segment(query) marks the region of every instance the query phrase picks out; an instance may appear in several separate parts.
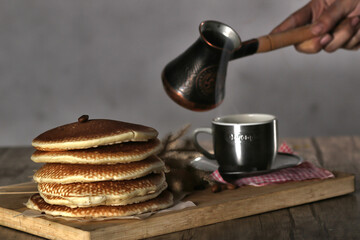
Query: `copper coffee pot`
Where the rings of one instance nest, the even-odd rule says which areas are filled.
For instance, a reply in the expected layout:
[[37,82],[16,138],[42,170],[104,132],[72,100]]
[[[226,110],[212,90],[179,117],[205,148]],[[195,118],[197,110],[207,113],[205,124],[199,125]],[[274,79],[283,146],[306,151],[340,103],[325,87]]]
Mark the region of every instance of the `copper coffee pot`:
[[225,80],[228,61],[258,53],[266,52],[299,43],[314,37],[310,30],[310,26],[306,26],[279,33],[267,35],[254,39],[242,42],[238,34],[229,26],[223,23],[215,21],[202,21],[199,27],[200,36],[193,45],[188,48],[185,52],[166,65],[162,73],[162,81],[165,89],[170,98],[180,105],[188,109],[195,111],[204,111],[212,109],[218,106],[223,100],[225,92]]

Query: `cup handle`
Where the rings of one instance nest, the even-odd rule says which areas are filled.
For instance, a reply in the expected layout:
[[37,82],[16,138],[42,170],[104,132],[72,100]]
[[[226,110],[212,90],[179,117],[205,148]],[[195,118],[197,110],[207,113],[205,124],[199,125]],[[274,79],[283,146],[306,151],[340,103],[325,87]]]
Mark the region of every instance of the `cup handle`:
[[206,133],[212,135],[212,129],[210,128],[198,128],[193,131],[193,142],[196,149],[209,159],[214,160],[215,160],[215,155],[209,152],[200,145],[197,139],[198,134],[202,133]]

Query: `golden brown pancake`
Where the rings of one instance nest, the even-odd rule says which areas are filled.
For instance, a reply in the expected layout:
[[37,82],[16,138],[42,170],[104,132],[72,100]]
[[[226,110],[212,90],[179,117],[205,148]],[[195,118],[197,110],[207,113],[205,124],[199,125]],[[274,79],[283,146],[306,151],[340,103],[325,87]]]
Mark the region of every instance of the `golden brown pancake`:
[[97,205],[104,204],[108,201],[112,201],[113,199],[122,200],[129,199],[154,193],[163,190],[167,187],[166,181],[164,173],[159,174],[151,174],[138,179],[119,181],[105,181],[85,183],[72,183],[68,184],[46,183],[38,183],[38,192],[44,195],[57,196],[64,198],[66,198],[74,204],[76,203],[84,205],[85,204]]
[[88,120],[81,122],[80,121],[60,126],[47,131],[36,137],[32,142],[32,144],[36,149],[44,151],[58,151],[76,149],[83,149],[101,146],[102,145],[109,145],[123,142],[134,141],[146,141],[157,137],[158,133],[155,129],[146,126],[130,123],[112,120],[102,119],[95,119],[93,120]]
[[85,164],[106,164],[127,163],[142,160],[161,151],[162,147],[160,140],[156,138],[145,142],[127,142],[108,146],[104,146],[100,147],[80,150],[58,151],[41,151],[37,150],[32,154],[31,159],[35,162],[58,163]]
[[39,194],[32,196],[27,203],[27,207],[43,211],[48,214],[77,217],[126,216],[160,209],[170,206],[173,202],[171,193],[163,193],[167,186],[164,172],[165,166],[161,159],[155,156],[162,148],[161,141],[157,139],[158,133],[155,129],[141,125],[105,119],[88,120],[88,115],[79,117],[78,122],[63,125],[45,132],[34,139],[32,145],[37,149],[30,158],[35,162],[42,162],[47,163],[34,174],[34,179],[38,184]]
[[159,173],[165,170],[165,164],[161,159],[153,155],[146,159],[141,161],[121,164],[123,163],[111,165],[100,165],[78,164],[47,163],[37,170],[33,177],[34,181],[40,183],[58,183],[63,184],[79,182],[113,181],[136,179],[152,173]]
[[173,204],[173,197],[171,193],[167,191],[165,191],[157,197],[153,199],[144,202],[122,206],[100,206],[84,208],[72,208],[64,206],[56,205],[52,205],[47,203],[43,200],[39,194],[32,195],[26,204],[26,206],[31,209],[38,210],[47,214],[58,216],[75,217],[88,217],[92,218],[101,217],[108,217],[127,216],[139,214],[147,212],[155,211],[169,207]]
[[116,195],[96,196],[76,197],[65,197],[53,196],[45,194],[40,193],[41,196],[47,203],[55,205],[64,205],[72,208],[83,207],[88,207],[102,205],[109,205],[113,206],[126,205],[146,201],[152,199],[156,197],[164,191],[167,187],[167,183],[165,181],[156,191],[152,191],[147,194],[124,199],[120,196]]

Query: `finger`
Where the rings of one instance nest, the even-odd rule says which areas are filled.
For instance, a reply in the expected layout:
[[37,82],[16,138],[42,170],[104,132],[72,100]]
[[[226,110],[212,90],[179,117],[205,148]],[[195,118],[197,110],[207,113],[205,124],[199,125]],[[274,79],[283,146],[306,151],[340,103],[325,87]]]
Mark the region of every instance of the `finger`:
[[357,46],[360,41],[360,18],[358,17],[356,17],[351,20],[351,24],[355,27],[355,32],[351,39],[350,39],[344,47],[345,49],[352,50]]
[[296,50],[300,52],[305,53],[311,54],[320,52],[323,48],[323,47],[333,40],[333,39],[332,35],[328,34],[325,34],[325,35],[313,38],[303,42],[296,45],[295,46]]
[[287,18],[280,24],[271,31],[271,33],[275,33],[282,32],[288,30],[310,23],[311,19],[311,9],[310,4],[308,4],[303,7],[292,14]]
[[356,49],[357,45],[359,45],[360,41],[360,29],[359,29],[356,34],[354,34],[352,38],[350,40],[344,47],[345,49],[352,50]]
[[346,15],[354,10],[356,6],[356,1],[348,0],[339,0],[331,4],[328,9],[326,9],[316,22],[312,25],[311,32],[312,30],[313,34],[318,36],[328,32],[335,27],[340,20],[346,16]]
[[355,32],[355,30],[351,23],[351,18],[347,18],[341,22],[335,29],[333,33],[333,38],[324,48],[325,51],[330,53],[335,51],[340,48],[346,45],[346,44],[353,36]]
[[311,39],[310,39],[303,42],[295,45],[295,49],[299,52],[310,54],[314,54],[320,52],[323,48],[323,47],[320,42],[321,37],[316,37]]

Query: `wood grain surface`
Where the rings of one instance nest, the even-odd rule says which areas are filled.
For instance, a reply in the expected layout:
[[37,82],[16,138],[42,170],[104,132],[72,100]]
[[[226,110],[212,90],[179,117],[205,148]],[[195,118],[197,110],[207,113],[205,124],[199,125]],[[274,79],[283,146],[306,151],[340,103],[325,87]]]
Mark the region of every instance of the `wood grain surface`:
[[197,206],[182,210],[155,215],[143,220],[115,220],[100,222],[91,221],[86,224],[68,220],[47,218],[31,218],[18,215],[25,210],[23,203],[28,199],[31,194],[8,194],[12,191],[15,192],[36,190],[36,184],[31,182],[0,189],[0,224],[27,232],[53,239],[73,240],[82,239],[101,239],[105,238],[118,239],[136,239],[164,234],[225,221],[293,206],[329,198],[346,194],[354,191],[354,177],[348,174],[340,173],[335,173],[335,179],[301,181],[260,187],[247,186],[231,191],[224,191],[214,194],[208,189],[194,192],[184,199],[194,202]]
[[[316,202],[255,215],[226,221],[154,237],[150,239],[260,239],[360,239],[360,211],[358,207],[360,200],[359,192],[360,158],[360,138],[356,136],[346,136],[344,137],[325,137],[293,139],[285,139],[294,149],[304,159],[331,170],[347,172],[355,175],[356,187],[355,193]],[[41,166],[32,163],[29,159],[32,149],[27,147],[24,148],[0,148],[0,186],[28,181],[34,170]],[[0,226],[0,239],[43,239],[38,237],[8,228]],[[11,161],[8,159],[16,159]]]

